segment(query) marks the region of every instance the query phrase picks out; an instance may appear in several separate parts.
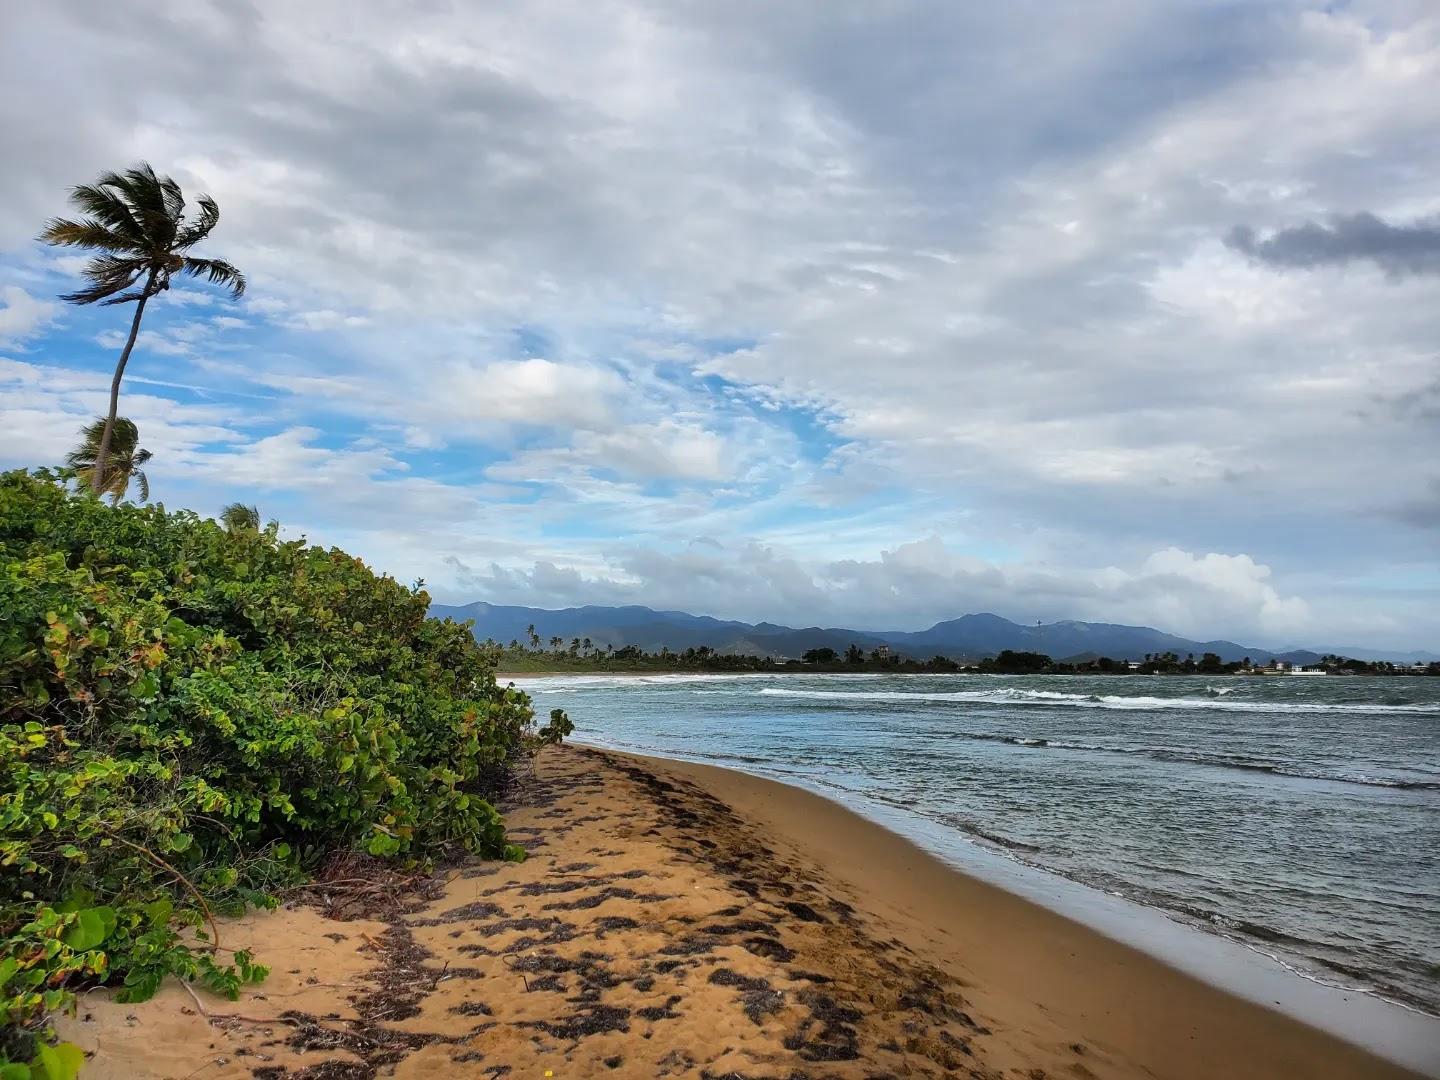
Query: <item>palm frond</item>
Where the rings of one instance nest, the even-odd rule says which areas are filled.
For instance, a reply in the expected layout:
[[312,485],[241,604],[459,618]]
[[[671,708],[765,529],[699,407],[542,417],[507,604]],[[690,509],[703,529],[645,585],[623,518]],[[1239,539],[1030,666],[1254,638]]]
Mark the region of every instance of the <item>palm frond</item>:
[[[139,289],[109,297],[101,302],[101,306],[110,306],[138,301],[149,294],[143,289]],[[70,296],[63,296],[60,298],[68,300]],[[84,300],[77,300],[76,303],[84,303]]]
[[230,290],[232,298],[237,299],[244,294],[246,287],[246,280],[239,270],[225,261],[190,257],[185,257],[182,268],[187,275],[198,277],[205,276],[211,283],[224,286]]
[[58,218],[48,220],[38,239],[43,242],[58,246],[82,247],[116,253],[133,253],[136,249],[135,244],[115,228],[94,218],[86,218],[79,221]]
[[135,296],[115,297],[117,293],[133,285],[147,268],[148,260],[141,258],[120,258],[109,253],[94,257],[82,271],[89,283],[85,288],[61,297],[68,302],[86,305],[103,299],[107,304],[125,302]]
[[96,275],[92,278],[91,284],[75,292],[62,295],[61,300],[81,305],[104,301],[102,306],[127,302],[138,298],[142,294],[142,290],[120,295],[115,295],[133,284],[138,278],[138,270],[134,274]]
[[[149,482],[141,467],[154,457],[151,452],[138,446],[138,428],[130,418],[116,417],[106,463],[98,489],[98,494],[109,495],[117,505],[128,492],[131,479],[136,481],[143,501],[149,501]],[[105,417],[100,417],[80,429],[81,442],[66,458],[67,466],[82,485],[93,490],[99,449],[106,422]]]
[[124,179],[113,173],[106,173],[93,185],[82,185],[72,189],[70,200],[89,215],[110,226],[131,240],[139,247],[147,245],[145,232],[122,195]]
[[111,454],[121,457],[130,457],[135,455],[138,445],[139,438],[137,425],[131,420],[125,417],[117,417],[112,432],[110,448]]
[[102,417],[80,429],[81,443],[66,456],[67,466],[78,471],[93,467],[106,420]]
[[159,186],[167,217],[178,225],[183,218],[186,202],[178,183],[168,176],[159,178]]
[[260,516],[257,506],[248,505],[238,502],[234,502],[223,508],[219,517],[220,523],[230,533],[248,530],[259,530]]
[[171,216],[165,184],[174,184],[167,178],[160,178],[148,163],[142,161],[123,173],[125,199],[137,214],[145,233],[157,250],[168,250],[174,240],[178,221]]
[[93,257],[81,273],[94,284],[105,284],[122,283],[126,284],[148,268],[151,260],[143,256],[124,258],[108,253]]
[[[105,298],[113,296],[117,290],[107,286],[89,286],[76,291],[60,295],[60,300],[78,305],[86,305],[105,300]],[[117,298],[114,302],[126,302]]]
[[199,210],[195,220],[182,228],[177,235],[174,247],[179,250],[187,249],[207,236],[219,221],[220,213],[218,206],[210,196],[202,194],[196,199]]

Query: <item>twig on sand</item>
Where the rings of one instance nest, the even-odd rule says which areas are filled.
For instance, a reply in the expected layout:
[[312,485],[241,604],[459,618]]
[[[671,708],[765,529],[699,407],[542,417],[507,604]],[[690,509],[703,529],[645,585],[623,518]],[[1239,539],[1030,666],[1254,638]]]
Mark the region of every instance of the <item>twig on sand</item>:
[[[501,954],[500,958],[503,965],[515,972],[513,964],[513,956],[506,954]],[[521,974],[522,982],[527,993],[531,991],[524,973],[516,972]]]
[[[326,889],[349,885],[358,885],[365,886],[371,889],[382,889],[396,887],[385,883],[379,883],[369,879],[359,878],[346,878],[340,879],[319,880],[301,883],[280,891],[288,893],[316,889]],[[405,879],[406,883],[415,879]]]
[[[236,1013],[216,1013],[207,1015],[212,1024],[222,1020],[230,1020],[259,1025],[285,1024],[297,1027],[303,1027],[306,1022],[298,1019],[286,1016],[271,1017],[267,1018],[253,1017]],[[320,1028],[324,1025],[315,1025]]]
[[271,1018],[257,1018],[234,1013],[210,1013],[205,1007],[189,983],[182,980],[180,984],[190,996],[200,1014],[212,1024],[219,1020],[234,1020],[256,1024],[271,1024],[282,1023],[294,1026],[301,1026],[301,1022],[292,1018],[283,1016]]
[[180,985],[189,995],[194,1002],[199,1013],[208,1020],[210,1015],[198,996],[187,981],[180,980]]
[[308,983],[295,990],[283,993],[267,990],[264,996],[266,1000],[299,997],[318,990],[331,989],[349,990],[355,988],[355,984],[350,982],[340,983]]

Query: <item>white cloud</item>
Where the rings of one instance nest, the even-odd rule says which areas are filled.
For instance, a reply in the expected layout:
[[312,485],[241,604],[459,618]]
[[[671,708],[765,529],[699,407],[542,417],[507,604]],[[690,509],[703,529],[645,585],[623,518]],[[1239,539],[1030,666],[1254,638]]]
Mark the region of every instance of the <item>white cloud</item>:
[[1249,626],[1271,641],[1288,640],[1310,629],[1309,605],[1299,597],[1283,597],[1270,582],[1271,568],[1257,563],[1249,556],[1211,553],[1199,556],[1172,547],[1149,555],[1137,570],[1129,572],[1110,567],[1095,578],[1102,588],[1118,595],[1124,605],[1136,604],[1131,610],[1148,612],[1149,621],[1183,633],[1204,635],[1211,626]]
[[[212,482],[325,493],[313,521],[411,566],[443,557],[440,531],[362,530],[363,497],[307,481],[312,468],[344,487],[405,491],[416,508],[460,507],[450,485],[521,501],[487,539],[602,578],[616,544],[686,560],[687,525],[738,551],[803,551],[805,571],[855,558],[856,591],[877,562],[887,589],[925,576],[903,539],[939,533],[1018,589],[1012,567],[1127,567],[1110,589],[1140,610],[1230,633],[1302,620],[1274,579],[1304,580],[1313,625],[1351,625],[1385,612],[1416,633],[1436,631],[1383,590],[1348,582],[1433,572],[1437,430],[1432,408],[1440,314],[1431,280],[1392,281],[1362,266],[1287,273],[1258,267],[1220,241],[1238,223],[1268,233],[1337,212],[1413,221],[1440,212],[1432,180],[1440,159],[1440,18],[1422,5],[1366,0],[1321,11],[1302,3],[1148,5],[1110,0],[1082,11],[906,2],[832,14],[780,5],[745,11],[622,0],[547,4],[544,18],[508,9],[381,8],[262,1],[253,9],[161,2],[140,35],[123,17],[31,4],[0,42],[0,118],[27,156],[0,211],[0,251],[32,295],[77,266],[30,249],[37,222],[60,210],[65,187],[141,156],[218,197],[225,216],[207,248],[249,272],[251,296],[209,321],[211,293],[172,289],[147,325],[137,377],[156,378],[143,353],[175,358],[228,388],[245,378],[275,395],[227,413],[224,427],[278,440],[257,452],[271,474],[228,459]],[[1148,557],[1169,550],[1244,553],[1275,575],[1202,581],[1193,568],[1145,569]],[[152,75],[140,119],[93,87],[117,52]],[[755,555],[749,572],[775,590],[803,580]],[[34,63],[66,41],[67,77]],[[381,456],[356,431],[396,443]],[[688,607],[718,596],[695,584]],[[764,597],[732,580],[727,596]],[[215,363],[232,346],[245,363]]]
[[1282,595],[1269,580],[1271,571],[1246,555],[1194,554],[1171,548],[1151,554],[1129,568],[1000,563],[953,552],[936,536],[882,550],[875,557],[819,561],[768,545],[717,546],[714,541],[669,553],[641,547],[614,552],[602,567],[579,567],[554,560],[474,569],[462,559],[450,563],[454,576],[443,584],[460,595],[482,594],[497,602],[553,607],[582,603],[646,603],[656,607],[699,607],[716,615],[752,620],[764,618],[796,625],[847,625],[862,629],[919,629],[964,612],[992,611],[1020,621],[1069,618],[1159,626],[1178,634],[1207,639],[1218,624],[1260,645],[1300,639],[1317,632],[1305,599]]
[[287,316],[283,321],[286,326],[293,329],[316,332],[330,331],[342,328],[350,329],[359,328],[369,325],[370,318],[359,315],[346,315],[336,311],[326,310],[296,312]]
[[58,308],[57,304],[36,299],[20,286],[9,285],[0,287],[0,345],[18,343],[42,330],[49,322]]
[[[167,356],[187,356],[193,352],[192,344],[152,330],[141,330],[136,339],[136,350]],[[128,331],[114,330],[104,330],[95,337],[96,343],[106,349],[122,349],[128,339]]]
[[[0,443],[0,468],[59,465],[78,441],[79,430],[107,411],[110,375],[105,372],[85,372],[0,358],[0,429],[6,436]],[[182,455],[201,446],[231,443],[244,438],[233,426],[235,414],[214,405],[188,405],[132,387],[124,398],[121,414],[133,419],[139,428],[142,444],[156,454],[156,461],[146,469],[153,481],[169,478]]]
[[626,477],[655,480],[708,481],[716,484],[735,480],[754,447],[736,444],[719,434],[692,423],[664,420],[651,424],[631,425],[603,432],[578,432],[570,446],[524,452],[486,471],[497,478],[546,484],[595,471],[614,472]]

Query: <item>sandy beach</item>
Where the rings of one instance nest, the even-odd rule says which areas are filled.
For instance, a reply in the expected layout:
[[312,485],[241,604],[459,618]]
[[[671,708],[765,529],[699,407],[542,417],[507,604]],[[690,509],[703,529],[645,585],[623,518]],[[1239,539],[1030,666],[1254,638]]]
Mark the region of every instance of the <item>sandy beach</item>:
[[1415,1075],[1301,1023],[1218,990],[1053,913],[954,870],[902,839],[817,795],[732,771],[571,746],[545,751],[506,819],[531,856],[522,864],[474,863],[441,871],[421,884],[403,910],[381,918],[338,920],[299,904],[225,924],[223,945],[253,948],[274,974],[233,1003],[172,986],[144,1005],[119,1005],[91,993],[62,1032],[90,1053],[86,1077],[563,1077],[848,1078],[913,1077],[1031,1078],[1398,1077]]

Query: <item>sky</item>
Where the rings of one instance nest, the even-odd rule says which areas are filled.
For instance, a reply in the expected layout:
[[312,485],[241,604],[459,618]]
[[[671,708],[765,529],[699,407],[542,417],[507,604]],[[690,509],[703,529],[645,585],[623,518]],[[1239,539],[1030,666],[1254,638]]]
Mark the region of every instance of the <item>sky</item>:
[[197,254],[229,259],[250,278],[242,301],[189,281],[152,302],[125,380],[120,412],[138,423],[155,500],[210,516],[237,498],[314,542],[340,546],[446,602],[645,604],[750,620],[907,630],[979,610],[1019,620],[1100,619],[1261,645],[1440,649],[1440,15],[1433,0],[1317,3],[1252,0],[751,3],[587,1],[524,4],[169,1],[37,4],[0,0],[0,132],[0,468],[57,463],[99,413],[132,308],[65,306],[84,258],[34,241],[74,185],[142,159],[220,204],[221,222]]

